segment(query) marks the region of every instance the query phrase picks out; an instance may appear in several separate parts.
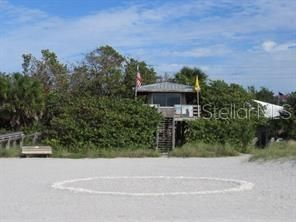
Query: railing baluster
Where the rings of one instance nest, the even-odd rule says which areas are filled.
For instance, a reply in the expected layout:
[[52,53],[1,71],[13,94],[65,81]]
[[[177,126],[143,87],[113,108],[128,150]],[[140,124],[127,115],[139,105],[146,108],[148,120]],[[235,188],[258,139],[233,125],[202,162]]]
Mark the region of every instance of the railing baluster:
[[9,150],[10,148],[10,138],[9,138],[6,145],[6,150]]
[[11,148],[11,146],[16,147],[17,143],[19,142],[20,147],[22,147],[24,142],[24,138],[27,137],[32,137],[32,142],[35,144],[38,138],[38,137],[42,134],[37,132],[29,135],[25,135],[21,132],[17,132],[13,133],[9,133],[1,135],[0,136],[0,148],[1,150],[4,145],[6,150],[7,148],[7,150]]

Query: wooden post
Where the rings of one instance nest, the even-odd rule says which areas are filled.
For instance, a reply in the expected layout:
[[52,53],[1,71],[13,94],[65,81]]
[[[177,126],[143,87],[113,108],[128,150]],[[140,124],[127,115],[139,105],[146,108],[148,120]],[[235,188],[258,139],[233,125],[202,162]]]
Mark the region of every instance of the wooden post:
[[159,126],[157,126],[156,137],[156,150],[158,150],[159,136]]
[[33,145],[36,144],[37,137],[38,137],[37,133],[35,133],[33,137],[32,142]]
[[137,86],[135,86],[135,101],[137,98]]
[[197,109],[198,107],[197,115],[199,119],[200,115],[200,97],[199,99],[200,95],[198,94],[200,94],[198,90],[197,92]]
[[22,134],[20,142],[20,147],[22,148],[24,141],[24,134]]
[[175,127],[175,120],[173,117],[172,122],[173,120],[172,129],[172,151],[175,147],[175,130],[176,132]]
[[6,145],[6,150],[9,150],[10,148],[10,138],[9,138]]

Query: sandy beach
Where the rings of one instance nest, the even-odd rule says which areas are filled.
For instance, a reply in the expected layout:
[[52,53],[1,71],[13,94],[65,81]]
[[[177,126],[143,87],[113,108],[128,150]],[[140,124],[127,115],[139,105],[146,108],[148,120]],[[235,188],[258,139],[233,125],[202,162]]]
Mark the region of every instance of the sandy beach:
[[290,221],[295,221],[296,215],[296,164],[291,162],[282,163],[278,162],[248,162],[248,156],[220,158],[190,158],[186,159],[178,158],[158,158],[130,159],[126,158],[108,159],[81,159],[77,160],[65,159],[45,159],[37,158],[15,159],[0,159],[0,222],[13,221],[48,221],[52,222],[61,221],[184,221],[199,221],[214,222],[219,221],[242,222],[267,221],[271,222]]

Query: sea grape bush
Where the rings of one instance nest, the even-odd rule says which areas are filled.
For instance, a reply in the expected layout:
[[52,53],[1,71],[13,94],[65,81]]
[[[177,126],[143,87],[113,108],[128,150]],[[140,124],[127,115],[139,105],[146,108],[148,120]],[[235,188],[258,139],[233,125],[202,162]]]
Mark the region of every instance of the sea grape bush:
[[207,144],[230,144],[236,147],[237,151],[244,152],[244,151],[250,143],[254,137],[256,127],[254,123],[248,120],[230,120],[208,119],[200,119],[195,121],[188,121],[188,127],[186,131],[186,141],[190,143],[195,142],[203,142]]
[[[188,121],[187,128],[185,135],[186,141],[190,143],[195,142],[202,142],[208,144],[230,144],[235,146],[239,151],[244,152],[247,147],[255,136],[256,127],[261,124],[265,124],[265,119],[262,113],[259,112],[252,103],[253,95],[242,87],[236,84],[228,84],[223,81],[219,80],[217,81],[211,81],[201,93],[201,95],[203,106],[207,106],[207,112],[202,111],[202,117],[194,121]],[[226,115],[212,115],[217,110],[221,110],[225,114],[225,110],[229,110],[230,107],[236,107],[236,110],[249,110],[253,112],[247,112],[246,118],[237,118],[237,115],[233,115],[233,110]]]
[[[115,148],[152,148],[155,142],[155,134],[159,123],[161,119],[161,115],[153,108],[143,104],[142,102],[128,99],[83,96],[81,97],[73,97],[65,100],[61,100],[63,104],[59,104],[58,112],[49,122],[46,141],[66,148],[73,152],[80,152],[80,149]],[[53,110],[57,110],[57,107],[52,107]]]

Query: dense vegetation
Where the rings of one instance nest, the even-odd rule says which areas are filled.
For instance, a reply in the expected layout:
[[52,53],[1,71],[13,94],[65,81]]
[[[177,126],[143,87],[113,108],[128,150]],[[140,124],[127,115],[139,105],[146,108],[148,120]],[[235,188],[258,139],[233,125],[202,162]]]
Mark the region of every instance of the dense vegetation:
[[[144,106],[142,102],[126,99],[104,97],[84,96],[76,97],[65,98],[64,102],[61,98],[56,98],[55,102],[51,101],[52,106],[47,112],[57,112],[49,122],[48,129],[46,136],[48,137],[47,143],[56,146],[62,146],[73,152],[83,152],[83,150],[102,148],[152,148],[155,144],[155,135],[158,124],[162,116],[155,109],[148,106]],[[53,111],[59,109],[59,112]],[[58,107],[63,107],[62,109]]]
[[[26,131],[41,131],[43,135],[43,143],[52,145],[55,149],[56,156],[117,156],[115,152],[121,156],[156,156],[160,154],[146,150],[154,147],[156,129],[162,117],[152,108],[144,105],[140,98],[135,102],[133,89],[135,82],[135,76],[138,65],[144,84],[154,83],[158,78],[155,71],[144,62],[123,56],[110,46],[102,46],[90,52],[76,65],[69,65],[61,63],[55,53],[48,50],[42,50],[40,59],[28,53],[23,55],[22,73],[0,73],[0,132],[21,130]],[[290,118],[284,118],[287,112],[278,120],[267,120],[255,110],[251,99],[256,99],[274,103],[279,101],[269,89],[261,88],[258,92],[253,86],[246,89],[236,84],[228,84],[221,80],[211,81],[201,69],[184,67],[168,80],[178,83],[193,85],[197,75],[202,89],[200,101],[203,106],[202,119],[188,122],[185,135],[187,144],[200,144],[192,151],[192,145],[184,145],[183,150],[175,151],[172,155],[186,155],[191,152],[196,156],[201,155],[201,149],[211,156],[211,151],[216,150],[216,156],[226,154],[233,155],[239,152],[246,152],[248,146],[254,137],[256,128],[260,125],[270,128],[273,135],[287,139],[296,139],[296,92],[290,94],[287,99],[285,109],[291,113]],[[233,115],[233,109],[252,110],[242,118]],[[213,150],[204,144],[222,144],[220,145],[211,145]],[[229,151],[229,147],[234,147],[234,150]],[[195,95],[191,101],[196,102]]]
[[[110,46],[102,46],[87,54],[79,64],[71,68],[59,61],[55,53],[48,50],[42,50],[40,60],[28,53],[23,55],[22,73],[10,74],[0,73],[0,120],[2,132],[22,130],[27,131],[43,131],[43,143],[50,144],[58,151],[64,150],[68,152],[83,153],[94,151],[99,155],[99,149],[144,149],[154,147],[156,130],[161,117],[155,109],[148,106],[144,106],[142,101],[135,101],[133,97],[134,94],[132,88],[134,86],[136,70],[138,65],[143,79],[143,84],[151,83],[156,81],[156,72],[144,62],[122,56]],[[142,152],[133,153],[129,152],[121,155],[138,155]]]
[[190,143],[195,142],[203,142],[209,144],[230,144],[236,147],[236,151],[245,152],[247,147],[254,137],[258,124],[264,124],[265,120],[260,112],[253,108],[255,104],[252,104],[252,95],[240,86],[236,84],[228,84],[222,81],[210,81],[206,86],[202,94],[202,104],[207,104],[202,107],[202,118],[195,121],[188,121],[188,128],[186,132],[186,141]]
[[0,123],[2,128],[13,131],[23,129],[27,127],[32,127],[33,124],[39,121],[41,117],[44,110],[45,103],[43,90],[39,81],[33,79],[28,76],[21,75],[20,73],[15,73],[11,75],[0,74]]

